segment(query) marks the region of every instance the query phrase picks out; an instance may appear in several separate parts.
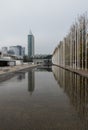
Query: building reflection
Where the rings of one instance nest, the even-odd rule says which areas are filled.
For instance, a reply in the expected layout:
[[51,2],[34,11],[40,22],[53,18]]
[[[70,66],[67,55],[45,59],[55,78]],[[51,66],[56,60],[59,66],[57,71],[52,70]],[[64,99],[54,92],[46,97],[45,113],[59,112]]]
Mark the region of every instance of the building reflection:
[[29,70],[28,73],[28,90],[30,93],[31,95],[33,93],[35,86],[35,72],[32,68],[32,70]]
[[21,72],[23,73],[19,73],[17,77],[17,80],[21,81],[21,80],[25,79],[25,72]]
[[65,70],[58,67],[53,66],[52,69],[54,76],[56,80],[60,86],[61,87],[64,89],[65,93],[69,96],[70,100],[70,102],[75,108],[81,118],[83,117],[87,118],[88,114],[88,78],[85,78],[80,76],[76,74]]
[[52,71],[51,67],[45,66],[47,67],[39,67],[35,69],[30,69],[28,72],[28,90],[30,93],[31,96],[35,88],[35,72],[39,72],[37,71],[41,72],[39,71],[45,71],[43,72],[47,71],[51,72]]
[[46,72],[44,71],[52,72],[52,67],[50,66],[39,66],[37,69],[37,71],[43,71]]

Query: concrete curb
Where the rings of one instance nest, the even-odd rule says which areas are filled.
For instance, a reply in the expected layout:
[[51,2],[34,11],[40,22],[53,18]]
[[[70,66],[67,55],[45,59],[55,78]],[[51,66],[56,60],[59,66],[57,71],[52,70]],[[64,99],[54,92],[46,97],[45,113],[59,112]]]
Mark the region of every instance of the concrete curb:
[[40,65],[27,65],[23,66],[18,66],[10,68],[9,67],[7,71],[5,71],[3,70],[0,74],[0,76],[3,76],[4,74],[4,76],[9,74],[18,72],[24,70],[32,68],[39,66]]
[[88,71],[84,70],[78,70],[67,67],[62,66],[54,64],[53,65],[61,68],[71,72],[77,74],[86,78],[88,78]]

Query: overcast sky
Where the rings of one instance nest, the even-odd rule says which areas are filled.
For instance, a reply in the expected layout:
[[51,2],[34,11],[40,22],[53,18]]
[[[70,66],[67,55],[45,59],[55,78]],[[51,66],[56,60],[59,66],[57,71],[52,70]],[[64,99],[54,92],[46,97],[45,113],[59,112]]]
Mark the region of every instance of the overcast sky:
[[5,46],[10,47],[8,46],[17,45],[21,45],[27,47],[27,36],[31,28],[32,33],[34,34],[35,40],[35,53],[49,54],[53,52],[54,49],[61,39],[62,41],[64,37],[69,31],[69,29],[70,27],[77,17],[77,15],[83,14],[83,13],[87,12],[88,8],[88,0],[0,0],[0,47]]

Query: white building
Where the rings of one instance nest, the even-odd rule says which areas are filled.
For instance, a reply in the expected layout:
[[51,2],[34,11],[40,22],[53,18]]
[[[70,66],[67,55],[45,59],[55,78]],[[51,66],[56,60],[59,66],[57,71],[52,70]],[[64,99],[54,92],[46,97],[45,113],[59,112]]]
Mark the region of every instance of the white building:
[[1,51],[2,51],[3,54],[7,54],[8,52],[8,48],[6,47],[2,47]]

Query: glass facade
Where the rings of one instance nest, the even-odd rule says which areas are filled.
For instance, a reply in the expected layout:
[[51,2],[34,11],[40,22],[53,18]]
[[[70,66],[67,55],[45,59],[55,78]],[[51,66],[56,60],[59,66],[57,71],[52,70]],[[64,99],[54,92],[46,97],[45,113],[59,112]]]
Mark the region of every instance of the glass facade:
[[28,37],[28,56],[30,57],[34,56],[34,36],[31,34],[29,34]]

